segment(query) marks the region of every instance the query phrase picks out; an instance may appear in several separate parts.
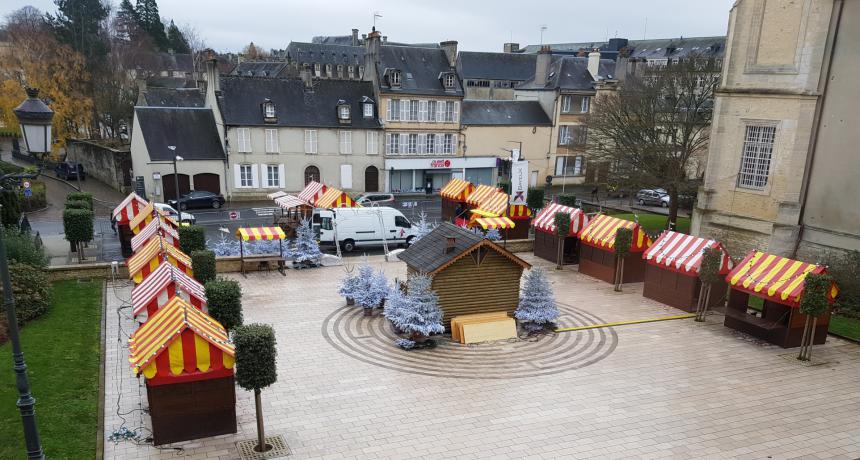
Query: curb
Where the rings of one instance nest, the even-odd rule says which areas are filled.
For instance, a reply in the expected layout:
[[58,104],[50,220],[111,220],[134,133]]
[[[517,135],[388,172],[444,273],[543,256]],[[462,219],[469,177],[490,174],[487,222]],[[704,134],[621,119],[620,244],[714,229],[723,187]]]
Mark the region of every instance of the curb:
[[97,432],[95,458],[101,460],[104,458],[105,405],[106,373],[105,365],[106,343],[107,300],[107,280],[102,280],[102,317],[100,331],[101,338],[100,343],[100,359],[98,399],[97,409],[98,413]]

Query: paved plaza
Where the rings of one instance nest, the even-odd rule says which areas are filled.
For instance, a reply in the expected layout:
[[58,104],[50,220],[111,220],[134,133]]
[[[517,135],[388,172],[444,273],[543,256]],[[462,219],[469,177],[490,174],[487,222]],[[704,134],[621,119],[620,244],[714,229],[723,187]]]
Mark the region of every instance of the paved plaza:
[[[713,313],[705,324],[686,319],[559,333],[535,339],[505,341],[465,346],[441,338],[436,349],[403,351],[393,346],[393,334],[381,315],[368,318],[337,295],[337,284],[345,272],[340,266],[307,270],[230,276],[242,282],[245,322],[271,323],[278,339],[278,382],[262,392],[267,435],[283,435],[292,453],[289,458],[330,458],[334,459],[479,458],[860,458],[860,346],[832,337],[813,352],[818,365],[806,366],[794,359],[797,351],[768,345],[723,327],[721,314]],[[108,284],[106,318],[105,458],[238,458],[236,442],[256,437],[253,394],[237,388],[238,433],[159,447],[127,441],[113,442],[107,438],[122,427],[147,435],[146,391],[127,365],[126,337],[136,326],[130,316],[130,282]],[[622,293],[613,292],[612,286],[577,273],[574,266],[555,272],[549,263],[518,253],[530,263],[546,266],[561,310],[560,326],[564,327],[670,316],[684,313],[642,297],[642,283],[626,284]],[[405,278],[405,264],[372,257],[371,264],[384,269],[389,278]]]

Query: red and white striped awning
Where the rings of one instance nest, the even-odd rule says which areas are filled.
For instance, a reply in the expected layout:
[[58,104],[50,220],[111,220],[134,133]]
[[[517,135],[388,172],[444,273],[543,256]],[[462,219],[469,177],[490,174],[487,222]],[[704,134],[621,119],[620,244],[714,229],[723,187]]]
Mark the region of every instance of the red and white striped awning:
[[281,208],[286,209],[290,209],[302,206],[309,206],[309,204],[295,196],[285,194],[285,195],[279,197],[274,200],[277,205]]
[[580,209],[565,206],[558,203],[550,203],[540,211],[533,221],[536,230],[554,234],[556,232],[555,217],[556,213],[566,213],[570,214],[571,222],[568,236],[576,236],[589,220],[583,211]]
[[305,188],[299,193],[298,198],[303,201],[311,205],[315,205],[318,198],[326,191],[327,187],[319,182],[312,181],[307,184]]
[[[181,270],[170,264],[162,264],[132,290],[131,299],[133,316],[137,316],[157,297],[173,283],[190,297],[191,303],[199,308],[206,304],[206,299],[204,286]],[[159,307],[166,303],[170,298],[166,298]]]
[[267,198],[271,200],[274,200],[280,197],[287,195],[287,193],[283,191],[278,191],[271,193],[267,194]]
[[728,253],[718,241],[671,231],[666,231],[643,253],[643,258],[650,264],[662,267],[674,271],[687,274],[699,274],[704,248],[718,248],[722,253],[719,273],[724,275],[732,269],[733,265]]
[[179,236],[177,231],[171,226],[165,223],[160,218],[151,220],[137,235],[131,238],[131,244],[132,250],[136,252],[141,247],[149,241],[151,237],[157,234],[163,236],[166,241],[175,247],[179,248]]
[[136,216],[141,208],[145,207],[148,203],[148,202],[132,191],[113,211],[112,216],[118,224],[126,224]]

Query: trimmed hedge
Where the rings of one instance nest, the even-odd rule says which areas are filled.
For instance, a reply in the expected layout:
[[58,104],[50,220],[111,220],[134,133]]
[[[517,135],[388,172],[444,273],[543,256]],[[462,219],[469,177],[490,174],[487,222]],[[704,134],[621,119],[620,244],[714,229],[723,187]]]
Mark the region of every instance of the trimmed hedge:
[[204,284],[214,279],[216,275],[216,268],[215,255],[213,251],[205,250],[200,250],[198,251],[194,251],[190,254],[194,278]]
[[93,236],[93,226],[94,214],[92,210],[82,209],[65,209],[63,213],[63,218],[64,230],[67,240],[73,242],[87,242],[92,240]]
[[205,284],[205,290],[207,301],[207,306],[209,314],[229,331],[241,326],[243,322],[243,315],[241,299],[241,287],[237,281],[221,278],[220,279],[212,280]]
[[527,194],[527,203],[528,207],[534,210],[541,209],[544,207],[544,201],[545,197],[543,188],[529,188]]
[[558,197],[558,201],[560,205],[571,207],[576,207],[576,196],[572,194],[560,194]]
[[179,235],[180,249],[187,254],[190,254],[195,251],[201,251],[206,249],[205,230],[202,226],[193,225],[189,226],[180,226],[178,232]]
[[252,324],[236,327],[233,336],[233,341],[235,346],[236,370],[236,381],[241,388],[248,390],[258,390],[269,386],[277,381],[276,359],[277,355],[276,342],[272,327],[265,324]]
[[569,213],[561,212],[557,212],[554,216],[554,221],[556,228],[556,235],[561,236],[567,237],[570,229],[571,217]]
[[[13,263],[9,268],[12,285],[12,292],[15,302],[18,324],[21,325],[38,318],[48,312],[51,302],[51,286],[43,270],[24,263]],[[0,286],[0,292],[2,292],[2,286]]]
[[93,197],[91,193],[87,192],[73,192],[68,194],[66,198],[67,202],[70,201],[85,201],[89,203],[89,209],[93,209]]
[[27,264],[39,268],[45,268],[48,264],[48,259],[44,252],[44,248],[36,242],[36,237],[28,233],[24,233],[10,229],[4,231],[3,237],[7,253],[7,259],[12,263],[18,263]]
[[65,209],[79,209],[92,210],[91,203],[84,200],[68,200],[65,204]]
[[2,219],[2,225],[7,227],[12,226],[17,226],[21,216],[20,199],[18,193],[12,190],[0,190],[0,204],[2,204],[2,210],[0,210],[0,219]]

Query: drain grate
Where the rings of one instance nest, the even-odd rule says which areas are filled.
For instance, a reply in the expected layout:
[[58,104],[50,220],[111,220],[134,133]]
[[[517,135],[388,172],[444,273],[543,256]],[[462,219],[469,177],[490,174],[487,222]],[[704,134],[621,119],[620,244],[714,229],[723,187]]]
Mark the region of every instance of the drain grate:
[[240,460],[249,460],[272,459],[287,456],[292,454],[282,435],[276,436],[266,437],[266,443],[272,446],[272,449],[264,453],[257,452],[253,449],[257,444],[257,439],[241,441],[236,443],[239,453]]

